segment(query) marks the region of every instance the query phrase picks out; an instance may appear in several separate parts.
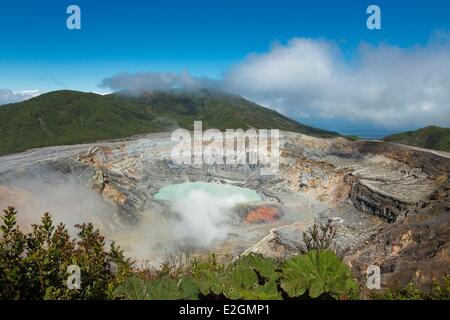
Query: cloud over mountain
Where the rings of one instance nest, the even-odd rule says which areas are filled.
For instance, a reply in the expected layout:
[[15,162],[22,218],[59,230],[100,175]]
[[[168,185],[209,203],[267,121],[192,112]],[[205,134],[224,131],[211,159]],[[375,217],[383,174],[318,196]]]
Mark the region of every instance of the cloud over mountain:
[[338,46],[334,43],[322,40],[294,39],[284,46],[276,46],[268,53],[250,56],[240,64],[232,68],[225,77],[226,83],[232,90],[259,102],[277,107],[289,115],[317,118],[342,118],[358,121],[364,121],[387,127],[400,127],[406,125],[426,125],[431,123],[446,126],[450,126],[450,46],[448,42],[431,42],[426,46],[404,49],[387,45],[376,46],[361,45],[352,59],[346,58]]
[[344,119],[356,122],[363,122],[388,128],[400,128],[406,126],[424,126],[430,124],[450,126],[450,41],[448,36],[434,37],[427,45],[405,48],[384,44],[374,46],[363,44],[351,55],[346,55],[336,42],[303,38],[294,38],[286,44],[273,46],[269,52],[258,54],[251,54],[241,62],[230,68],[220,81],[191,75],[186,72],[180,74],[168,73],[145,72],[133,74],[121,73],[103,80],[101,86],[116,90],[150,90],[175,88],[220,87],[280,111],[291,117],[335,120]]
[[123,90],[135,92],[158,90],[165,90],[175,88],[179,88],[192,89],[208,87],[216,87],[218,84],[217,80],[203,77],[199,77],[191,75],[187,72],[177,73],[163,72],[165,73],[157,72],[147,72],[133,73],[123,72],[104,79],[99,86],[102,88],[107,88],[115,91],[119,91]]
[[11,103],[19,102],[35,97],[41,93],[37,90],[27,90],[15,92],[9,89],[0,89],[0,105]]

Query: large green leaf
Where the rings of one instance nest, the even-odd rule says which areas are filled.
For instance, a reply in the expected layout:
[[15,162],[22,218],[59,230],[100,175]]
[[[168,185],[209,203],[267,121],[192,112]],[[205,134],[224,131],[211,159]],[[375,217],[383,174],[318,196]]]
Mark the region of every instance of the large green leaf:
[[148,281],[147,285],[148,287],[148,296],[150,300],[176,300],[185,298],[183,292],[178,288],[177,281],[171,278],[166,276],[156,280]]
[[246,266],[239,264],[228,274],[228,276],[226,279],[228,283],[237,287],[248,289],[253,287],[258,284],[258,279],[256,273],[248,266]]
[[226,298],[233,300],[241,299],[243,298],[241,295],[241,289],[238,287],[230,284],[226,284],[224,285],[223,294],[224,294]]
[[119,298],[124,298],[128,300],[144,300],[148,299],[148,288],[146,282],[142,279],[136,276],[126,279],[120,286],[118,286],[114,293],[114,297]]
[[194,278],[190,277],[184,277],[179,280],[178,284],[178,288],[180,289],[183,294],[184,299],[191,300],[198,300],[199,296],[200,290],[197,283]]
[[315,298],[327,293],[337,298],[346,293],[351,289],[356,287],[355,283],[352,279],[348,267],[330,250],[312,251],[304,255],[294,257],[286,261],[283,265],[281,279],[281,286],[290,297],[296,297],[304,295],[307,289],[310,297]]
[[114,292],[114,296],[120,298],[124,298],[128,300],[165,300],[188,299],[194,299],[198,297],[198,290],[192,282],[191,279],[182,279],[178,282],[170,277],[164,277],[154,280],[144,280],[138,277],[130,277],[123,282]]
[[202,294],[207,295],[212,292],[217,295],[222,293],[223,288],[218,272],[205,270],[199,270],[194,276],[197,286]]
[[256,273],[248,266],[238,264],[234,266],[233,270],[226,275],[222,280],[223,284],[223,292],[226,297],[230,299],[242,299],[241,290],[250,290],[254,288],[258,283],[258,279]]
[[240,258],[238,262],[239,265],[244,265],[251,268],[260,274],[259,275],[269,280],[275,281],[279,278],[279,274],[275,271],[278,267],[278,263],[273,259],[269,258],[264,258],[262,255],[250,254]]
[[248,300],[279,300],[282,298],[277,288],[277,283],[274,281],[270,281],[266,283],[267,284],[257,286],[254,288],[250,290],[245,290],[245,289],[240,291],[240,295],[243,299]]

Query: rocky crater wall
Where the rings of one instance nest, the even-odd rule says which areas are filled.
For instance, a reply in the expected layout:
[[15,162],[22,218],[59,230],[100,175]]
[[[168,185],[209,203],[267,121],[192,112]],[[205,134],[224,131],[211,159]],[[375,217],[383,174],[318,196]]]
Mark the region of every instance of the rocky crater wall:
[[357,209],[363,212],[378,216],[390,223],[392,223],[409,211],[414,204],[403,202],[400,200],[395,198],[371,189],[357,178],[349,175],[344,179],[351,187],[351,191],[349,196],[352,202]]

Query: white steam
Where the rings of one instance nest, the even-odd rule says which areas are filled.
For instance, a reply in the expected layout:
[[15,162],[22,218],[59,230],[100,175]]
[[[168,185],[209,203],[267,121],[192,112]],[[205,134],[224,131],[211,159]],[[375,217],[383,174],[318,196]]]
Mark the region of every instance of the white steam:
[[232,210],[236,205],[245,201],[246,197],[242,194],[236,194],[224,197],[215,197],[202,190],[193,190],[185,197],[176,201],[171,208],[178,214],[178,219],[171,221],[174,238],[182,243],[187,243],[194,247],[198,247],[209,248],[219,241],[222,241],[226,239],[233,220]]
[[32,224],[38,224],[46,211],[52,215],[55,224],[64,223],[72,236],[76,236],[77,230],[74,226],[81,223],[90,222],[106,237],[107,242],[114,241],[124,249],[126,255],[140,261],[148,261],[155,265],[162,262],[167,254],[181,247],[187,247],[203,250],[211,249],[227,239],[233,224],[233,207],[246,200],[245,195],[239,193],[228,196],[213,196],[202,190],[193,190],[184,197],[174,202],[170,206],[169,211],[156,203],[143,212],[139,212],[140,220],[138,224],[132,226],[122,224],[118,218],[119,210],[116,205],[107,201],[89,186],[83,183],[80,177],[46,172],[44,176],[28,175],[0,184],[0,208],[4,209],[8,206],[14,206],[18,212],[18,223],[22,230],[30,231]]
[[117,208],[112,204],[106,202],[102,197],[80,181],[80,179],[74,176],[65,176],[61,174],[52,173],[42,177],[27,177],[16,179],[8,183],[0,199],[0,206],[2,209],[8,206],[14,206],[18,212],[18,224],[26,230],[30,228],[31,224],[38,224],[44,213],[49,212],[52,216],[55,224],[62,222],[66,225],[72,235],[76,233],[75,225],[78,224],[91,222],[97,227],[105,231],[111,231],[118,225],[117,214]]

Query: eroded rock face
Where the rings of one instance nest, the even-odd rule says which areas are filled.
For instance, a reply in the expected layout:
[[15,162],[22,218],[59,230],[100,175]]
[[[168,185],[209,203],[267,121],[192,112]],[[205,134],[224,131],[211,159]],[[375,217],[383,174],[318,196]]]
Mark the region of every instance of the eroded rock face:
[[[379,265],[382,271],[382,279],[384,287],[396,285],[404,286],[411,282],[425,289],[429,288],[433,279],[439,279],[450,272],[449,253],[450,220],[449,181],[450,163],[449,154],[378,142],[365,142],[349,143],[338,139],[328,140],[324,143],[317,138],[292,136],[285,145],[284,154],[291,159],[291,168],[286,171],[286,179],[294,189],[315,193],[317,197],[329,200],[329,209],[321,213],[316,220],[324,222],[331,221],[337,229],[337,248],[362,282],[365,281],[367,267],[372,264]],[[295,244],[285,234],[291,232],[285,228],[272,230],[271,234],[246,252],[257,252],[278,257],[296,254]]]
[[435,192],[417,208],[408,212],[405,217],[392,224],[386,226],[377,233],[370,236],[367,246],[362,246],[346,257],[346,261],[352,266],[359,277],[363,279],[368,265],[375,264],[381,266],[382,276],[382,285],[387,286],[405,286],[411,282],[425,289],[430,289],[433,280],[438,280],[450,272],[450,225],[449,186],[447,182]]
[[297,253],[296,244],[301,241],[302,232],[315,222],[331,222],[337,229],[336,247],[360,279],[364,279],[367,266],[372,264],[381,265],[383,283],[387,285],[397,284],[404,285],[410,280],[427,287],[431,279],[449,272],[449,244],[450,227],[448,186],[450,167],[450,159],[448,154],[374,141],[351,142],[343,138],[321,139],[288,132],[282,134],[280,169],[274,176],[260,176],[258,166],[229,166],[225,165],[201,166],[177,165],[171,161],[170,152],[173,145],[168,134],[155,134],[135,139],[86,145],[45,148],[0,158],[0,204],[9,203],[13,197],[20,198],[17,190],[8,185],[8,181],[36,170],[54,170],[60,173],[77,176],[86,185],[118,208],[118,215],[122,224],[133,226],[141,223],[144,211],[149,210],[164,214],[168,205],[153,198],[160,188],[171,184],[193,181],[228,183],[258,190],[263,197],[263,203],[241,211],[242,226],[236,226],[226,241],[214,249],[218,252],[240,254],[244,252],[257,252],[269,256],[282,258]]

